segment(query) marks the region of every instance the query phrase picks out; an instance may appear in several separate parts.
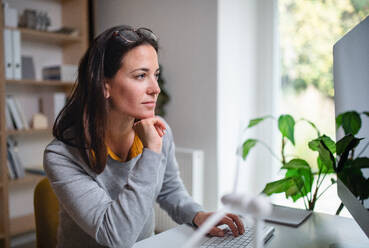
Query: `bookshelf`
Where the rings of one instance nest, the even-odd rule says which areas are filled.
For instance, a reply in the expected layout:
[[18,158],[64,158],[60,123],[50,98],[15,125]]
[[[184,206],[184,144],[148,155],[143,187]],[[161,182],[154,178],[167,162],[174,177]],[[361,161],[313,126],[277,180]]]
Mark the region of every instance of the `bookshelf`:
[[[36,80],[22,79],[18,80],[6,79],[5,75],[5,71],[4,28],[20,31],[22,46],[21,52],[23,56],[23,43],[30,46],[36,46],[39,56],[43,58],[47,57],[50,49],[55,48],[56,52],[52,54],[60,53],[61,63],[78,65],[79,60],[88,46],[89,31],[88,26],[88,0],[51,0],[50,5],[56,6],[58,12],[52,11],[48,13],[52,21],[56,18],[56,23],[60,22],[60,26],[72,27],[78,30],[78,35],[72,35],[41,31],[24,28],[4,27],[4,13],[2,4],[0,11],[0,248],[5,247],[10,247],[10,241],[11,237],[35,230],[34,216],[32,212],[11,217],[10,200],[14,190],[21,191],[29,191],[33,192],[35,186],[44,176],[26,173],[24,177],[12,180],[8,179],[7,154],[7,137],[16,138],[26,151],[28,146],[21,143],[27,141],[31,143],[40,139],[47,139],[47,143],[52,139],[51,130],[51,126],[43,129],[11,130],[7,130],[5,109],[6,105],[5,99],[7,94],[33,95],[39,92],[64,92],[67,96],[73,91],[74,82],[67,82],[59,81],[34,79]],[[21,10],[27,8],[42,9],[46,2],[38,0],[23,1],[9,1],[9,6]],[[43,150],[44,146],[41,145],[38,149]],[[43,164],[40,158],[37,164]],[[29,148],[29,153],[32,153],[33,148]],[[34,69],[39,70],[36,65]]]

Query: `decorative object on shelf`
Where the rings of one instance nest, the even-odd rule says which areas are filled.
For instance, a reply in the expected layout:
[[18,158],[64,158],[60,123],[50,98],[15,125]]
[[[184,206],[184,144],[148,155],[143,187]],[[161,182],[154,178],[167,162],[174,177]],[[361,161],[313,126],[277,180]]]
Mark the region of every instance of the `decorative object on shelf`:
[[50,30],[50,32],[62,34],[73,36],[78,36],[79,34],[79,33],[78,29],[70,27],[66,27],[64,26],[55,30]]
[[[294,147],[295,143],[294,131],[296,123],[292,116],[288,115],[281,115],[278,120],[278,127],[282,137],[281,158],[274,154],[267,144],[260,140],[254,139],[247,139],[242,146],[242,156],[245,161],[251,149],[258,143],[266,147],[271,153],[282,165],[281,169],[286,170],[285,178],[268,183],[262,191],[268,195],[279,193],[285,193],[287,198],[291,198],[294,202],[302,197],[306,210],[314,210],[317,201],[324,193],[329,188],[336,183],[335,179],[331,178],[331,183],[323,190],[319,191],[325,178],[329,174],[338,173],[343,168],[344,164],[349,167],[354,165],[363,168],[369,168],[369,158],[359,158],[360,154],[367,148],[369,144],[365,146],[356,159],[354,159],[354,149],[361,140],[352,136],[360,130],[361,124],[360,114],[354,111],[341,113],[336,119],[337,128],[342,126],[345,132],[346,136],[336,143],[329,136],[322,135],[314,123],[305,119],[301,119],[296,122],[307,122],[317,133],[317,138],[307,143],[310,150],[318,152],[317,163],[318,171],[313,172],[311,166],[308,162],[297,157],[287,160],[285,152],[286,143],[290,142]],[[247,128],[255,126],[266,119],[270,118],[275,119],[271,115],[251,120]],[[369,116],[369,112],[363,112],[362,115]],[[340,158],[337,164],[335,155]],[[337,212],[339,213],[343,206],[341,205]],[[365,183],[369,185],[368,178]],[[349,153],[352,155],[348,160]]]
[[34,64],[33,57],[29,56],[22,56],[21,59],[22,75],[22,79],[36,80],[35,79],[35,68]]
[[75,81],[77,76],[78,66],[76,65],[71,65],[63,64],[65,65],[60,65],[44,67],[42,70],[42,76],[43,80],[56,80],[66,82],[73,82]]
[[158,97],[156,105],[155,114],[160,116],[165,117],[166,113],[165,109],[165,105],[170,101],[170,97],[164,87],[165,81],[163,77],[162,78],[163,72],[163,68],[160,64],[160,72],[158,80],[159,88],[160,86],[161,91]]
[[48,128],[48,121],[47,117],[43,114],[39,113],[37,113],[33,115],[32,120],[32,128],[35,129],[44,129]]
[[19,26],[21,27],[43,31],[47,31],[49,26],[51,25],[51,21],[50,18],[46,12],[33,9],[25,9],[22,14],[20,18]]
[[49,126],[53,126],[55,120],[57,116],[64,106],[66,102],[66,94],[62,92],[57,92],[51,93],[49,92],[45,92],[41,97],[40,106],[41,104],[40,112],[44,114],[48,117],[49,122]]
[[9,5],[8,3],[4,3],[4,8],[3,6],[4,14],[4,26],[7,27],[14,27],[14,28],[18,27],[18,13],[17,9],[9,7]]

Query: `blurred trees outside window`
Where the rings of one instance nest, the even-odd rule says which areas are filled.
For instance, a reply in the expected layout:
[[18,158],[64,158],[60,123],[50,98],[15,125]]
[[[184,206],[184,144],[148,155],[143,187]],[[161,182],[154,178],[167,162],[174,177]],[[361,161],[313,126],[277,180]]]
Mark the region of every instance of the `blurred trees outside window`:
[[[354,27],[369,14],[369,0],[278,0],[280,45],[281,91],[280,107],[279,112],[285,114],[291,114],[296,119],[303,118],[313,121],[322,132],[333,138],[335,137],[335,123],[333,75],[333,45],[346,33]],[[307,149],[307,141],[315,138],[315,131],[306,124],[301,123],[296,127],[295,134],[301,140],[296,140],[296,147],[286,150],[291,155],[296,155],[303,159],[307,160],[309,164],[316,164],[316,155]],[[317,210],[333,214],[339,203],[336,192],[332,192],[332,197],[336,197],[333,206],[321,208],[317,205]]]

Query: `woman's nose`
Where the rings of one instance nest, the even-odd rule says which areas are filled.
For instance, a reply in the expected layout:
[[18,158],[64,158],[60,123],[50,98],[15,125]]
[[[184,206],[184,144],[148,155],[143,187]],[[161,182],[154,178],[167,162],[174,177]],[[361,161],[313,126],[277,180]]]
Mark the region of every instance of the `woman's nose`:
[[157,80],[155,77],[152,81],[152,83],[150,89],[149,94],[158,95],[160,92],[161,91]]

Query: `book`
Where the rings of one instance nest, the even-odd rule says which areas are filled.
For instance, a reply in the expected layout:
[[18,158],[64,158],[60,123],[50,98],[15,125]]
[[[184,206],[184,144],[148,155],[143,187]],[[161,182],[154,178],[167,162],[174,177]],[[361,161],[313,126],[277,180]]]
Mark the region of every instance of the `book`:
[[46,175],[44,170],[42,166],[38,166],[40,167],[26,167],[25,170],[27,172],[33,174],[45,176]]
[[73,82],[75,81],[77,76],[78,66],[76,65],[55,65],[57,66],[52,66],[44,67],[42,70],[42,76],[43,80],[58,80],[66,82]]
[[9,160],[9,155],[7,161],[8,174],[10,179],[14,179],[16,178],[14,169],[12,164]]
[[13,78],[20,81],[22,73],[21,54],[21,38],[20,31],[18,30],[13,30],[11,31],[12,41],[12,54],[13,74]]
[[16,143],[13,139],[9,138],[7,139],[8,153],[8,158],[11,164],[11,165],[14,169],[15,174],[14,172],[16,178],[21,178],[25,176],[25,172],[24,167],[19,156],[18,149]]
[[14,102],[17,109],[17,111],[19,115],[22,122],[22,125],[24,129],[28,129],[30,128],[24,112],[23,109],[23,108],[18,99],[16,96],[13,96]]
[[7,130],[14,130],[14,124],[12,118],[11,118],[8,106],[5,107],[6,119],[6,124]]
[[14,100],[13,96],[9,95],[7,96],[6,97],[6,104],[9,110],[10,115],[15,125],[15,128],[19,130],[24,128],[23,125],[23,123],[17,109],[16,104]]
[[13,67],[13,55],[12,50],[13,52],[12,43],[12,31],[8,29],[4,29],[3,32],[4,52],[4,60],[5,70],[5,78],[8,79],[12,79],[14,78]]

